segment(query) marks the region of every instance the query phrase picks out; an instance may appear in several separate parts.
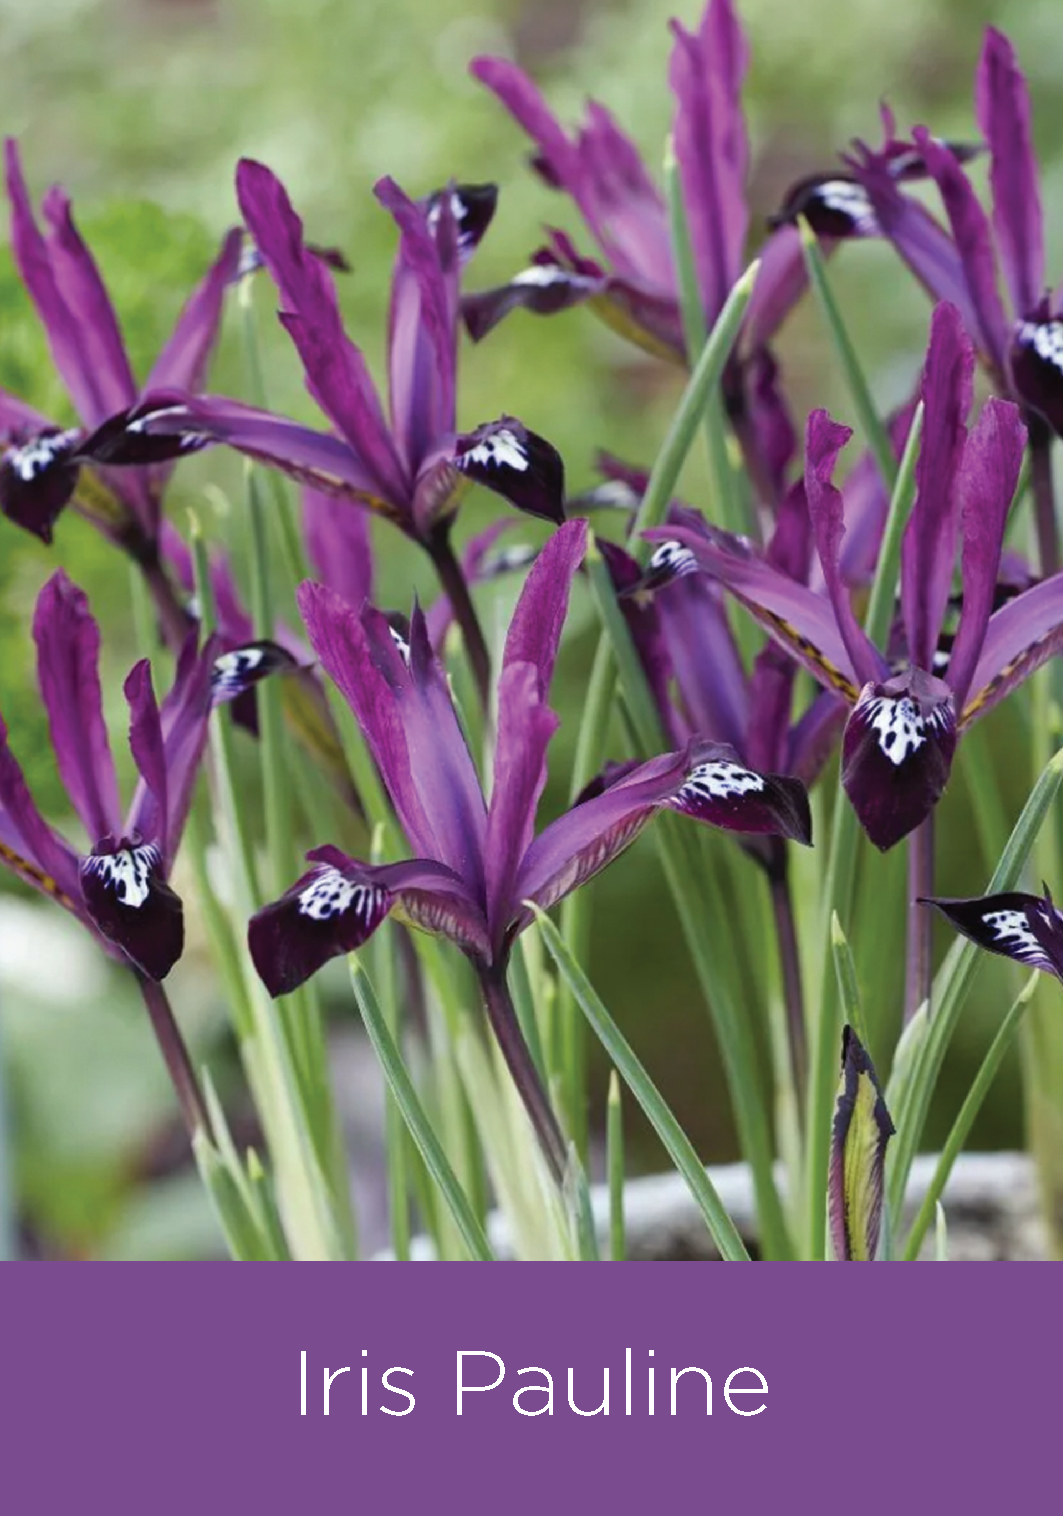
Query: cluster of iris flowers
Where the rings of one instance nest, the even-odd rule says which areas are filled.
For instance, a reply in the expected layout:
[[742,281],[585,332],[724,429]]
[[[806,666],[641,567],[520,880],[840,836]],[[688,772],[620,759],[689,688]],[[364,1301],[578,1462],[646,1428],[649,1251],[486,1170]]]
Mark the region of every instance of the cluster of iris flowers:
[[[1051,441],[1063,427],[1063,316],[1045,290],[1040,208],[1025,83],[1007,39],[990,30],[977,71],[977,118],[990,163],[991,215],[984,211],[965,168],[984,148],[942,142],[921,128],[902,141],[887,110],[881,146],[855,144],[838,170],[801,180],[759,238],[747,204],[748,147],[740,100],[748,49],[730,0],[711,0],[695,33],[674,22],[672,180],[664,194],[611,114],[593,102],[576,134],[566,133],[531,80],[506,59],[478,57],[470,67],[533,142],[533,170],[579,212],[591,250],[556,229],[504,286],[471,289],[469,265],[497,210],[496,186],[455,182],[417,200],[386,178],[374,190],[398,230],[388,318],[386,400],[344,325],[336,290],[343,257],[308,241],[285,187],[266,165],[242,160],[235,176],[242,226],[230,232],[139,390],[108,293],[60,189],[35,212],[14,141],[5,150],[13,254],[79,421],[66,427],[1,394],[0,510],[47,544],[68,509],[88,517],[143,578],[174,680],[160,703],[146,659],[125,680],[137,790],[123,819],[101,704],[98,627],[80,590],[60,572],[41,591],[33,631],[56,764],[86,841],[75,848],[40,816],[0,724],[0,861],[74,915],[137,979],[199,1154],[226,1148],[161,985],[183,952],[183,906],[169,879],[201,767],[218,795],[225,742],[207,746],[210,726],[230,719],[266,740],[266,704],[279,684],[300,697],[309,760],[341,774],[337,793],[358,826],[315,838],[305,871],[267,898],[251,889],[238,952],[269,998],[297,997],[329,959],[360,952],[386,920],[450,943],[469,965],[486,1018],[558,1195],[586,1194],[571,1098],[562,1110],[528,1005],[521,933],[542,930],[578,1012],[594,994],[545,913],[614,861],[662,810],[736,834],[772,892],[782,972],[791,1081],[815,1195],[807,1251],[818,1253],[815,1215],[828,1212],[835,1256],[872,1259],[880,1249],[890,1112],[861,1038],[844,1026],[840,1092],[832,1020],[806,1001],[790,885],[790,844],[812,844],[810,793],[840,750],[839,785],[875,849],[909,848],[908,1024],[932,1015],[927,903],[985,948],[1061,975],[1063,920],[1051,900],[1013,891],[957,901],[934,897],[933,819],[966,732],[1063,646],[1063,587],[1051,476]],[[508,410],[464,433],[456,425],[461,336],[481,342],[519,311],[550,317],[583,305],[659,359],[695,369],[688,394],[723,434],[746,532],[670,497],[682,459],[668,446],[653,471],[602,456],[603,485],[571,498],[560,453]],[[928,345],[910,400],[882,429],[888,455],[873,449],[836,482],[851,430],[821,409],[797,423],[772,341],[810,283],[846,242],[885,238],[932,297]],[[166,485],[182,457],[221,446],[297,483],[303,500],[294,558],[312,566],[296,597],[302,632],[248,613],[224,553],[198,579],[196,556],[164,515]],[[582,573],[598,595],[634,738],[626,753],[604,751],[568,810],[535,830],[557,720],[548,698],[572,588]],[[204,389],[226,297],[266,277],[324,423],[315,427]],[[399,614],[374,605],[369,514],[423,549],[439,581],[437,602]],[[475,484],[551,529],[540,550],[498,548],[504,517],[458,554],[452,536],[462,495]],[[477,608],[482,584],[527,569],[496,666]],[[1030,492],[1040,561],[1027,565],[1004,541]],[[862,621],[857,611],[894,543],[887,615]],[[366,769],[347,768],[335,691],[358,727]],[[424,997],[423,961],[399,952],[409,1005]],[[402,1108],[424,1153],[423,1113],[407,1080]],[[833,1122],[817,1081],[827,1040]],[[994,391],[973,415],[976,364]],[[296,1231],[299,1207],[289,1191],[279,1214]],[[939,191],[943,217],[928,211],[919,184]],[[709,1205],[707,1216],[725,1253],[730,1236]],[[697,389],[706,354],[715,362],[713,387]]]

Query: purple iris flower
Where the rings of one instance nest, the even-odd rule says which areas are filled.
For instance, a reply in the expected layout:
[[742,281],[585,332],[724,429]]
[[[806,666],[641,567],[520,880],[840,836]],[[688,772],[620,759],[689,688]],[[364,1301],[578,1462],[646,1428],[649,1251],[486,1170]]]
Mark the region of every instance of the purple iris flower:
[[[870,839],[883,850],[892,846],[928,816],[946,785],[959,732],[997,703],[1063,645],[1063,573],[1043,580],[994,609],[1005,521],[1020,469],[1026,434],[1017,407],[991,398],[969,434],[965,423],[971,405],[974,353],[955,308],[943,303],[935,309],[922,387],[925,416],[915,504],[902,542],[900,658],[874,647],[857,622],[838,567],[845,529],[843,496],[831,481],[838,455],[851,433],[821,410],[813,413],[807,426],[805,489],[827,595],[822,597],[781,573],[741,539],[665,527],[648,534],[656,540],[674,538],[690,550],[823,685],[844,695],[852,706],[843,737],[843,784]],[[949,602],[957,543],[962,543],[962,610],[946,657],[940,655],[939,636]]]
[[[0,394],[0,511],[49,543],[57,517],[69,500],[141,562],[158,571],[158,540],[163,494],[180,445],[142,443],[139,467],[119,472],[103,471],[104,491],[79,478],[82,463],[97,461],[91,438],[112,419],[135,408],[145,391],[173,387],[193,391],[202,386],[219,328],[225,291],[237,277],[242,237],[238,228],[227,233],[214,264],[186,302],[171,336],[142,387],[136,383],[115,312],[92,255],[77,230],[66,193],[54,186],[43,199],[43,214],[51,232],[45,237],[38,227],[23,176],[16,141],[6,141],[7,191],[12,213],[12,250],[17,268],[44,327],[55,364],[79,418],[78,426],[66,429],[10,395]],[[169,619],[177,646],[187,628],[172,614]]]
[[84,923],[108,952],[153,982],[164,979],[184,947],[182,903],[167,881],[183,830],[207,735],[217,643],[212,640],[197,651],[195,632],[185,638],[172,688],[158,705],[147,660],[136,663],[123,687],[130,710],[129,744],[140,779],[127,815],[121,814],[114,764],[103,718],[98,666],[100,634],[84,595],[61,570],[46,583],[38,599],[34,622],[39,682],[60,777],[91,844],[88,853],[76,850],[47,824],[35,806],[0,720],[0,861],[27,883],[55,899]]
[[[490,89],[537,145],[533,165],[543,179],[573,200],[597,246],[601,262],[583,256],[564,232],[550,231],[548,244],[508,285],[466,296],[463,309],[471,335],[478,340],[514,308],[550,315],[585,302],[619,332],[655,354],[687,361],[667,208],[636,148],[606,109],[592,100],[580,131],[571,138],[556,120],[533,83],[509,60],[481,56],[470,66],[475,77]],[[740,98],[749,49],[729,0],[710,0],[695,33],[674,21],[669,78],[676,104],[672,135],[707,330],[716,322],[729,292],[745,268],[750,215],[746,198],[749,151]],[[761,267],[737,350],[725,374],[724,391],[731,417],[746,453],[775,496],[780,492],[780,472],[793,451],[794,437],[767,344],[805,289],[806,277],[799,237],[793,225],[774,229],[759,251]]]
[[1063,917],[1045,884],[1043,898],[1017,891],[973,898],[926,898],[921,903],[936,906],[960,932],[988,951],[1010,958],[1026,967],[1042,970],[1063,979]]
[[[990,153],[991,219],[985,212],[955,152],[917,128],[914,141],[941,194],[949,226],[948,232],[899,188],[882,157],[861,144],[852,164],[873,205],[880,228],[933,297],[955,303],[996,387],[1043,417],[1057,433],[1063,433],[1063,285],[1050,295],[1046,291],[1042,208],[1037,164],[1032,149],[1030,101],[1026,82],[1008,38],[988,27],[977,70],[975,90],[977,119]],[[997,276],[998,266],[1003,275],[1007,299],[1002,297]]]
[[519,1033],[504,980],[511,946],[531,918],[527,900],[546,909],[608,865],[662,808],[733,830],[811,839],[807,795],[798,781],[752,771],[725,745],[696,739],[680,750],[629,767],[611,787],[571,809],[535,836],[535,814],[546,779],[546,751],[558,723],[546,700],[572,582],[585,550],[587,523],[572,520],[549,540],[530,571],[510,624],[497,689],[497,735],[491,796],[487,802],[449,692],[446,674],[431,650],[424,614],[414,609],[406,643],[379,611],[367,606],[360,613],[322,585],[303,584],[299,602],[314,650],[359,721],[414,855],[409,861],[373,867],[328,845],[309,854],[313,865],[284,896],[252,918],[248,939],[255,967],[272,995],[290,992],[332,957],[358,949],[390,911],[411,925],[446,936],[471,958],[500,1044],[557,1173],[565,1167],[565,1149]]
[[563,465],[554,448],[510,415],[463,434],[456,427],[456,382],[460,269],[486,229],[495,202],[485,187],[452,187],[417,204],[388,179],[380,180],[375,191],[400,228],[400,247],[393,277],[389,330],[390,425],[362,354],[345,333],[333,283],[324,262],[305,245],[302,224],[279,180],[264,165],[244,159],[237,171],[237,193],[245,223],[282,296],[281,320],[299,352],[310,393],[335,428],[330,434],[221,397],[157,396],[151,413],[138,418],[139,429],[150,436],[181,435],[227,444],[319,490],[369,508],[391,520],[408,536],[430,548],[447,532],[460,495],[471,480],[494,490],[520,509],[555,522],[563,519]]
[[[621,547],[600,542],[668,741],[679,747],[698,737],[729,744],[752,769],[791,773],[809,788],[828,759],[845,719],[846,702],[832,691],[821,691],[797,721],[790,721],[797,663],[771,639],[767,641],[747,673],[727,617],[722,587],[702,567],[693,549],[671,536],[657,545],[645,571]],[[813,557],[812,535],[803,482],[795,484],[780,503],[764,562],[802,585],[809,581]],[[718,535],[697,511],[676,502],[669,509],[668,524],[702,539],[711,550]],[[785,854],[778,838],[751,838],[746,849],[772,872],[784,872]],[[636,469],[622,470],[637,496],[645,489],[647,476]]]

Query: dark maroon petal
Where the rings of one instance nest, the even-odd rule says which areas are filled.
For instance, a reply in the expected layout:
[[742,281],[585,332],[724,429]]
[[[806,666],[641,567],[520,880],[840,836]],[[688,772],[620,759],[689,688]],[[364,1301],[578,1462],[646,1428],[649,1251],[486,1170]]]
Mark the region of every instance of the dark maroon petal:
[[675,794],[662,802],[666,807],[711,825],[735,832],[782,836],[810,846],[812,828],[810,807],[803,783],[787,776],[760,773],[746,766],[734,749],[725,744],[694,742],[689,750],[687,772]]
[[0,510],[11,521],[36,535],[48,545],[52,541],[54,524],[76,490],[80,469],[75,459],[83,433],[78,430],[61,431],[57,428],[49,428],[18,445],[7,448],[0,459]]
[[878,1252],[883,1204],[885,1159],[888,1142],[895,1132],[875,1071],[868,1054],[849,1025],[843,1029],[840,1087],[832,1126],[828,1184],[828,1210],[834,1257],[839,1261],[874,1261]]
[[[986,950],[1012,959],[1025,966],[1060,975],[1058,952],[1063,933],[1058,911],[1047,902],[1022,892],[1009,892],[985,897],[957,898],[932,897],[921,902],[935,907],[964,935]],[[1034,926],[1035,920],[1043,924],[1041,930],[1050,927],[1057,957],[1054,963]]]
[[951,692],[943,682],[916,669],[880,684],[867,683],[851,713],[843,735],[842,784],[866,833],[879,850],[888,850],[923,821],[936,805],[947,783],[957,739],[956,718]]
[[1049,315],[1047,302],[1043,302],[1031,318],[1017,323],[1013,328],[1008,357],[1013,386],[1022,402],[1045,418],[1057,435],[1063,436],[1063,318]]
[[1048,960],[1052,971],[1058,977],[1063,978],[1063,916],[1055,906],[1045,884],[1045,898],[1036,900],[1027,910],[1029,925]]
[[862,184],[853,177],[833,173],[806,177],[798,181],[788,190],[778,211],[768,218],[770,227],[781,227],[795,222],[802,216],[818,238],[843,239],[881,236],[881,231],[870,196]]
[[461,296],[461,314],[470,337],[475,342],[479,342],[514,310],[524,309],[541,316],[555,315],[572,308],[605,291],[608,282],[604,277],[578,273],[565,268],[546,253],[541,261],[535,261],[506,284]]
[[434,233],[443,200],[446,196],[456,228],[458,252],[463,265],[471,258],[489,228],[496,211],[498,196],[498,186],[491,183],[477,184],[454,184],[429,196],[424,203],[429,230]]
[[396,907],[411,924],[446,935],[481,950],[487,941],[482,922],[458,878],[443,866],[425,860],[375,867],[361,863],[332,846],[323,846],[308,854],[314,865],[279,899],[255,914],[248,926],[248,943],[255,968],[272,997],[292,992],[332,958],[357,950],[368,939],[391,910]]
[[993,198],[993,223],[1002,264],[1017,315],[1028,315],[1042,296],[1044,281],[1043,223],[1038,172],[1031,139],[1031,112],[1027,85],[1008,38],[989,26],[976,75],[976,103],[978,122],[991,152],[990,181]]
[[58,768],[68,795],[90,838],[95,839],[114,833],[119,825],[119,800],[114,766],[103,716],[99,671],[100,632],[83,592],[72,583],[63,570],[58,572],[43,586],[37,601],[33,629],[38,651],[38,679],[47,714]]
[[564,521],[564,466],[560,454],[547,440],[532,432],[514,417],[504,416],[456,439],[453,464],[467,478],[492,490],[526,513],[558,524]]
[[291,653],[271,639],[262,639],[222,653],[214,659],[211,674],[211,705],[215,707],[236,700],[263,679],[277,672],[296,669],[299,665]]
[[[108,467],[147,466],[176,460],[209,445],[214,439],[207,434],[199,434],[192,430],[163,434],[148,430],[153,422],[170,409],[161,393],[156,393],[148,403],[140,402],[110,417],[82,440],[77,450],[78,458]],[[178,406],[180,401],[174,393],[173,406]]]
[[255,914],[248,925],[248,944],[255,969],[272,998],[292,992],[332,958],[357,950],[372,934],[390,911],[394,896],[374,878],[376,871],[349,859],[340,864],[319,861],[280,898]]
[[182,954],[184,939],[183,908],[179,897],[167,884],[162,873],[162,854],[154,843],[138,844],[122,838],[117,844],[103,843],[81,862],[81,890],[86,911],[101,933],[124,952],[136,968],[152,980],[163,980]]

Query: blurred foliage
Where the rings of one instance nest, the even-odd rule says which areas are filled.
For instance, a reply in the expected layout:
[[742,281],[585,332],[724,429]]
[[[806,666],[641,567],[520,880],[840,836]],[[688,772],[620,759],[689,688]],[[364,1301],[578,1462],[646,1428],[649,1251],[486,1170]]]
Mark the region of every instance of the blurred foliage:
[[[238,155],[262,157],[284,178],[314,240],[343,247],[355,270],[339,284],[350,331],[380,374],[394,231],[370,187],[385,172],[419,195],[452,178],[500,182],[500,213],[473,267],[473,287],[502,280],[525,261],[546,222],[577,228],[569,208],[526,171],[527,142],[465,68],[476,52],[509,52],[536,75],[561,119],[574,122],[588,93],[609,104],[652,163],[660,160],[670,117],[665,11],[645,0],[595,4],[564,0],[155,0],[0,0],[6,55],[3,128],[18,137],[35,198],[54,179],[65,185],[114,296],[138,376],[145,374],[235,211],[231,176]],[[187,1173],[147,1188],[132,1181],[170,1106],[155,1049],[124,983],[51,908],[0,898],[0,1010],[15,1119],[17,1177],[28,1221],[47,1250],[190,1255],[212,1247],[209,1215]],[[970,81],[986,21],[1008,30],[1032,79],[1048,236],[1063,273],[1063,91],[1057,7],[1049,1],[853,0],[841,14],[824,0],[788,8],[773,0],[739,0],[753,55],[746,99],[755,154],[751,196],[757,226],[792,179],[827,164],[852,135],[878,135],[878,99],[887,96],[903,129],[918,120],[961,140],[974,134]],[[573,491],[591,482],[598,446],[644,462],[655,453],[681,377],[633,352],[582,311],[547,322],[521,312],[484,346],[462,352],[461,421],[470,426],[510,409],[560,446]],[[727,1158],[734,1151],[712,1043],[650,842],[644,840],[596,886],[594,979],[645,1055],[706,1158]],[[69,512],[52,551],[5,525],[0,533],[0,693],[4,715],[40,803],[55,817],[64,808],[33,683],[29,622],[37,589],[59,563],[85,585],[106,629],[106,698],[117,750],[124,722],[120,682],[134,655],[127,567]],[[835,260],[836,286],[883,408],[906,394],[926,340],[926,300],[883,246],[847,247]],[[6,252],[0,252],[0,384],[61,421],[71,416],[40,331]],[[814,309],[803,309],[779,346],[797,414],[824,403],[846,416],[847,405]],[[563,804],[593,639],[590,607],[577,602],[555,694],[563,717],[546,811]],[[263,279],[257,292],[272,405],[313,419],[294,354],[272,317],[273,293]],[[224,1024],[196,943],[174,978],[175,1003],[200,1051],[215,1045]],[[964,838],[962,781],[941,810],[941,890],[968,891],[982,874]],[[394,534],[378,530],[381,601],[399,606],[433,589],[423,566]],[[1006,994],[1003,968],[988,965],[951,1068],[953,1093]],[[879,936],[881,973],[867,993],[896,998],[903,916],[884,923],[877,900],[864,901],[863,919]],[[182,466],[168,506],[179,525],[209,478],[234,491],[238,470],[212,456]],[[983,1143],[1014,1143],[1020,1135],[1015,1068],[1010,1068],[975,1135]],[[241,357],[231,322],[212,377],[215,390],[242,391]],[[32,920],[55,928],[34,961],[16,943]],[[470,501],[462,532],[490,518],[494,505]],[[697,460],[683,482],[691,499],[704,498]],[[687,0],[674,8],[691,24],[701,6]],[[994,721],[993,740],[1003,754],[1007,719]],[[1006,804],[1014,815],[1024,789],[1020,774]]]

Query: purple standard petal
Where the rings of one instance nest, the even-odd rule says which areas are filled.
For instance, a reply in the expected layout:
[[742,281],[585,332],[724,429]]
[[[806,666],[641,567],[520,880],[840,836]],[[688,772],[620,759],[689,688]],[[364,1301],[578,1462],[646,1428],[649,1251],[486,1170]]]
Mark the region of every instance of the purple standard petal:
[[152,368],[144,387],[145,391],[172,388],[196,392],[202,388],[212,353],[218,337],[226,291],[236,281],[240,263],[243,234],[239,228],[233,228],[226,234],[217,257],[205,276],[189,297],[181,312],[171,335]]
[[36,535],[48,545],[52,542],[55,522],[74,494],[78,484],[80,465],[75,459],[84,433],[77,429],[64,431],[54,427],[49,427],[17,445],[7,447],[0,458],[0,511],[11,521]]
[[[298,604],[313,648],[327,674],[338,687],[358,721],[413,851],[423,856],[437,856],[436,835],[415,784],[408,741],[393,685],[406,673],[401,657],[386,626],[380,635],[389,642],[395,659],[381,668],[376,660],[384,660],[388,650],[380,645],[380,636],[371,647],[361,614],[336,593],[323,586],[305,582],[298,590]],[[432,763],[430,748],[425,761]]]
[[1017,315],[1030,314],[1042,296],[1044,281],[1043,226],[1038,173],[1031,140],[1031,113],[1027,85],[1008,38],[989,26],[976,74],[976,108],[979,125],[991,152],[990,181],[993,198],[993,222],[1001,259]]
[[81,892],[85,909],[95,926],[107,939],[121,949],[134,966],[151,980],[162,981],[182,954],[184,942],[183,908],[180,899],[165,881],[161,849],[154,843],[137,844],[123,837],[118,840],[106,839],[81,862]]
[[107,413],[118,411],[132,403],[136,395],[136,387],[125,346],[114,310],[98,269],[73,220],[69,197],[56,185],[45,196],[41,207],[52,232],[47,244],[56,281],[67,307],[77,322],[84,365],[93,371],[98,394]]
[[[690,736],[670,697],[670,681],[672,677],[672,663],[662,629],[662,620],[655,595],[640,591],[644,574],[636,560],[616,544],[600,539],[595,543],[604,560],[617,595],[620,608],[652,694],[667,740],[678,747]],[[688,553],[693,571],[699,571],[693,555]],[[662,544],[659,553],[668,548],[670,544]]]
[[729,0],[710,0],[697,33],[691,35],[677,20],[670,23],[675,41],[670,59],[669,82],[676,101],[673,138],[706,322],[712,326],[741,270],[748,224],[745,189],[748,170],[748,146],[741,106],[741,89],[748,62],[748,47]]
[[99,377],[83,351],[79,324],[61,292],[54,272],[48,247],[37,226],[22,171],[17,143],[13,138],[5,141],[6,189],[11,208],[11,241],[14,260],[44,327],[53,359],[81,419],[88,426],[95,426],[110,413],[128,402],[131,396],[113,406],[108,404]]
[[796,451],[797,437],[781,383],[778,365],[772,353],[764,347],[755,350],[739,365],[732,365],[730,372],[736,377],[729,385],[725,383],[727,412],[740,446],[754,488],[762,501],[773,508],[784,494],[789,467]]
[[901,557],[901,599],[909,660],[918,667],[930,668],[952,583],[958,521],[958,502],[955,497],[954,482],[966,440],[966,419],[972,403],[974,352],[955,307],[943,302],[934,309],[922,384],[922,398],[925,410],[923,438],[916,467],[916,498],[903,537]]
[[243,159],[237,167],[237,196],[245,222],[278,287],[285,307],[280,319],[293,338],[302,360],[310,393],[338,431],[347,438],[366,471],[375,478],[377,491],[400,498],[407,480],[388,431],[373,382],[363,356],[344,331],[331,278],[321,260],[305,248],[302,224],[279,180],[264,165]]
[[[757,252],[759,268],[744,319],[740,347],[741,352],[755,351],[765,346],[774,336],[785,319],[801,299],[808,285],[807,267],[799,233],[794,226],[784,225],[773,229]],[[831,239],[820,238],[820,251],[827,257],[833,250],[834,244]]]
[[458,937],[466,929],[481,942],[485,939],[482,924],[478,925],[475,906],[468,898],[460,880],[440,864],[421,860],[378,867],[368,866],[328,845],[307,854],[314,864],[282,897],[255,914],[248,926],[248,943],[255,969],[272,997],[292,992],[332,958],[357,950],[395,906],[409,906],[407,920],[422,914],[427,921],[434,902],[441,921],[452,923],[452,936]]
[[456,229],[457,247],[461,266],[465,265],[479,246],[495,215],[498,197],[498,186],[492,183],[474,184],[464,183],[451,185],[430,195],[422,202],[429,229],[434,234],[439,222],[445,199]]
[[963,542],[963,596],[961,616],[948,664],[948,681],[954,692],[956,708],[962,712],[994,608],[1007,512],[1016,490],[1026,442],[1026,431],[1016,405],[992,397],[986,404],[965,446],[955,483],[956,503],[960,513]]
[[480,426],[475,431],[459,436],[454,444],[453,464],[463,476],[490,489],[527,514],[558,524],[564,521],[564,466],[560,455],[550,443],[512,416],[502,416],[497,421]]
[[849,661],[859,680],[868,681],[880,676],[880,658],[855,619],[847,588],[841,580],[839,562],[844,531],[844,505],[842,493],[831,483],[839,452],[852,436],[851,429],[834,422],[825,410],[816,410],[808,418],[805,451],[805,493],[818,555],[839,631],[849,656]]
[[395,219],[400,232],[400,244],[392,280],[388,338],[391,423],[409,473],[416,473],[440,436],[454,430],[456,401],[458,230],[448,197],[437,200],[435,228],[430,230],[426,209],[414,203],[391,178],[383,178],[373,187],[377,197]]
[[[689,732],[742,749],[749,729],[749,692],[744,667],[724,608],[720,587],[704,573],[686,573],[682,554],[688,550],[680,548],[670,559],[671,582],[659,590],[654,597],[680,700],[689,724]],[[655,558],[660,573],[659,554],[670,545],[662,544],[650,561],[651,574]]]
[[1063,436],[1063,318],[1050,315],[1047,299],[1035,308],[1029,319],[1017,322],[1013,329],[1008,358],[1013,390],[1023,403],[1043,417],[1057,434]]
[[934,301],[947,300],[958,308],[981,353],[991,365],[1000,363],[1006,341],[1006,322],[997,292],[989,226],[969,183],[951,152],[925,133],[916,133],[944,201],[952,229],[952,237],[914,198],[901,192],[885,157],[858,143],[858,157],[848,160],[870,197],[883,235],[889,240]]
[[1009,329],[997,285],[996,262],[988,220],[967,176],[951,152],[934,141],[924,129],[917,128],[915,139],[939,188],[962,265],[968,296],[967,302],[952,301],[959,308],[972,338],[998,375],[1003,376]]
[[888,1142],[895,1132],[871,1059],[850,1026],[843,1029],[841,1079],[832,1127],[828,1185],[829,1220],[834,1255],[838,1261],[874,1261],[878,1252],[883,1204],[885,1159]]
[[[889,508],[890,496],[874,455],[868,450],[858,461],[846,479],[843,489],[846,530],[839,561],[839,568],[843,581],[851,587],[870,583],[873,579]],[[919,396],[915,397],[888,418],[887,429],[894,455],[899,460],[906,446]]]
[[141,781],[134,799],[127,830],[139,840],[156,844],[162,861],[169,857],[167,834],[168,814],[168,778],[165,746],[160,715],[153,688],[150,663],[143,658],[133,668],[125,681],[124,692],[130,711],[129,744]]
[[867,835],[879,850],[887,851],[922,822],[940,799],[948,779],[957,739],[957,721],[950,689],[941,681],[915,668],[881,684],[867,683],[851,713],[843,735],[842,784]]
[[503,656],[503,668],[516,664],[528,663],[536,668],[541,698],[545,698],[550,685],[574,576],[586,552],[588,527],[586,521],[574,520],[561,526],[545,545],[528,575],[514,611],[507,634]]
[[24,881],[75,913],[79,912],[80,896],[77,856],[68,845],[42,818],[27,787],[22,771],[9,747],[7,728],[0,717],[0,862]]
[[92,843],[116,831],[119,824],[119,801],[114,766],[103,716],[98,667],[101,634],[83,593],[61,570],[45,584],[37,600],[33,630],[38,652],[38,677],[60,775],[72,803]]
[[560,722],[545,703],[545,693],[538,668],[531,662],[507,662],[498,681],[498,728],[485,848],[485,892],[488,905],[488,922],[495,958],[503,954],[507,927],[520,902],[513,889],[521,864],[533,836],[536,811],[547,777],[546,750]]
[[197,632],[194,628],[187,636],[180,650],[173,685],[162,701],[160,715],[164,746],[167,780],[167,848],[165,863],[168,870],[183,833],[207,739],[209,718],[212,707],[212,675],[221,646],[216,635],[209,638],[201,648],[197,648]]

